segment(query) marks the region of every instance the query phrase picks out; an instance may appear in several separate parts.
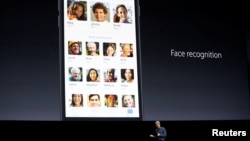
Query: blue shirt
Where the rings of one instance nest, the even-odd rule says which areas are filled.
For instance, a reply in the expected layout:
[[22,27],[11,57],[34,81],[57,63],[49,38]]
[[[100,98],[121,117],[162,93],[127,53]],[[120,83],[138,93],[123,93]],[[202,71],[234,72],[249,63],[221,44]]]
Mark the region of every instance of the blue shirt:
[[[163,127],[159,127],[161,128],[157,128],[155,129],[156,139],[160,141],[162,140],[162,141],[166,139],[167,133],[166,129]],[[159,132],[160,136],[157,135]]]

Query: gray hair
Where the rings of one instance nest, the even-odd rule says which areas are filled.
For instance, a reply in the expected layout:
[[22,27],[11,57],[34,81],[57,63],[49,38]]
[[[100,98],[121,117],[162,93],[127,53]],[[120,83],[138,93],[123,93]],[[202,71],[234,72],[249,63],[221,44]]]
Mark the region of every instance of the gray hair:
[[80,73],[80,69],[78,68],[72,68],[71,71],[71,73]]
[[156,121],[155,124],[160,124],[160,121]]

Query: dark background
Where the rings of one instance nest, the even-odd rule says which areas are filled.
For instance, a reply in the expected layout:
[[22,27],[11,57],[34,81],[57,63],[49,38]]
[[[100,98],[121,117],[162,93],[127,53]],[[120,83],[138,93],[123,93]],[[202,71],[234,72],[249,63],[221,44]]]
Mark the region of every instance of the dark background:
[[[225,2],[224,4],[210,2],[206,3],[178,2],[169,1],[165,4],[150,8],[150,3],[141,6],[141,19],[142,47],[143,95],[144,112],[143,116],[144,120],[225,120],[246,119],[250,119],[250,109],[246,53],[246,36],[248,28],[245,24],[244,12],[239,10],[238,4],[227,6]],[[223,59],[206,59],[202,60],[197,58],[175,58],[170,56],[170,49],[185,51],[196,51],[203,52],[212,51],[222,53]]]
[[[139,136],[149,140],[147,134],[154,131],[154,120],[161,120],[163,125],[167,127],[170,138],[179,138],[183,136],[192,136],[198,134],[211,137],[211,128],[243,130],[249,129],[246,125],[250,117],[249,95],[247,61],[247,53],[250,49],[248,42],[249,24],[248,8],[246,3],[232,3],[206,2],[177,1],[168,0],[163,2],[141,1],[142,69],[144,122],[123,122],[118,124],[108,122],[80,123],[81,127],[97,127],[101,131],[107,128],[121,129],[125,127],[132,127],[129,134]],[[27,129],[35,124],[28,122],[11,122],[15,121],[41,121],[36,124],[38,128],[56,124],[52,129],[68,126],[72,128],[80,124],[60,122],[59,65],[59,59],[57,13],[57,0],[36,1],[32,0],[25,1],[1,1],[1,18],[0,79],[0,120],[10,120],[6,125],[14,125],[21,128]],[[187,51],[203,51],[212,50],[223,53],[223,59],[217,60],[202,60],[191,58],[172,58],[169,53],[171,48]],[[118,129],[112,132],[121,134]]]

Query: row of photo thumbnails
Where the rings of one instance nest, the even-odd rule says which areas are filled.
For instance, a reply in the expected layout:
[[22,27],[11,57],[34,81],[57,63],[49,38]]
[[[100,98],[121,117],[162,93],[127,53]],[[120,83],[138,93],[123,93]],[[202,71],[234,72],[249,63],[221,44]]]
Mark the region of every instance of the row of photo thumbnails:
[[[86,1],[81,1],[69,0],[67,5],[67,20],[72,21],[86,21],[88,20],[88,16],[87,11],[88,7],[90,7],[90,12],[91,10],[90,17],[91,21],[95,22],[104,23],[108,23],[112,21],[114,22],[112,23],[120,23],[131,24],[132,22],[133,10],[132,6],[124,4],[118,4],[114,7],[110,7],[110,3],[105,2],[94,2],[94,1],[89,5],[88,5]],[[111,13],[112,11],[113,13],[113,14]]]
[[[69,81],[83,82],[83,72],[81,67],[70,67],[69,70]],[[87,70],[86,71],[86,81],[89,82],[100,82],[100,71],[99,69],[91,68]],[[134,79],[134,69],[122,69],[120,70],[121,74],[121,82],[124,83],[133,83]],[[116,73],[115,74],[116,70],[113,68],[109,69],[108,68],[105,72],[104,70],[104,82],[117,82],[118,79]]]
[[[135,107],[135,95],[125,94],[121,96],[121,101],[118,100],[118,95],[114,94],[105,94],[103,98],[102,99],[101,97],[99,94],[88,94],[90,95],[86,95],[87,101],[88,108],[89,107],[102,107],[102,100],[103,99],[104,105],[106,107],[119,107],[121,102],[121,106],[123,107],[127,107],[131,108]],[[84,102],[84,98],[83,94],[78,94],[74,93],[69,100],[70,102],[70,107],[83,107],[85,106]]]
[[[86,42],[85,44],[86,48],[85,53],[87,56],[100,56],[101,54],[101,50],[100,43],[98,42]],[[83,54],[82,41],[68,41],[68,54],[71,55],[81,55]],[[116,56],[117,52],[117,45],[119,43],[115,43],[111,42],[107,43],[106,42],[102,44],[103,48],[102,54],[103,56],[112,57]],[[121,43],[119,44],[120,48],[120,57],[133,57],[133,44],[131,43]]]

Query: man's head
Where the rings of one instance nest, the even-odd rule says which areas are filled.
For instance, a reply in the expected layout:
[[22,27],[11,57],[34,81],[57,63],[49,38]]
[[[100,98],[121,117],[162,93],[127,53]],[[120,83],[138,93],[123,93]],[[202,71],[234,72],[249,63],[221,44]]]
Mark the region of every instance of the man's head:
[[107,101],[107,106],[110,107],[114,107],[117,99],[117,96],[112,94],[110,95],[106,95]]
[[90,94],[89,97],[89,101],[90,107],[99,107],[100,105],[100,98],[99,94]]
[[69,46],[70,48],[70,54],[76,55],[80,54],[80,45],[81,47],[80,42],[70,42]]
[[115,73],[114,75],[115,71],[115,69],[108,69],[107,72],[107,77],[109,80],[113,80],[115,76],[114,77]]
[[105,18],[108,12],[107,8],[104,3],[98,2],[94,4],[92,8],[93,13],[95,17],[98,22],[104,22],[105,20]]
[[78,80],[80,77],[80,69],[78,68],[72,68],[71,71],[72,78],[75,80]]
[[88,55],[94,56],[97,55],[97,44],[94,42],[88,42],[87,45]]
[[158,129],[160,126],[160,121],[156,121],[155,124]]

